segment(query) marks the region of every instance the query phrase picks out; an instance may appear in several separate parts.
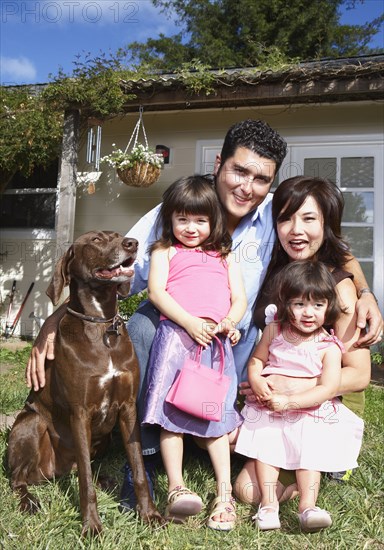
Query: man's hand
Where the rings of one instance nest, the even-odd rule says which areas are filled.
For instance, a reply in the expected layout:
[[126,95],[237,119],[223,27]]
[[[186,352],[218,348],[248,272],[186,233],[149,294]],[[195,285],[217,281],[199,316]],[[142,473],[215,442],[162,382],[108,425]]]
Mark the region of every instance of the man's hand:
[[[366,347],[374,345],[382,340],[383,330],[383,319],[373,294],[369,293],[363,293],[356,304],[357,322],[357,326],[362,329],[362,334],[358,340],[354,345],[356,347]],[[365,334],[363,331],[368,323],[368,330]]]
[[48,327],[44,329],[44,324],[35,342],[30,355],[26,369],[26,374],[25,372],[27,386],[36,391],[45,386],[45,359],[54,360],[54,343],[56,335],[56,330],[52,330],[48,331]]
[[67,308],[67,304],[65,301],[57,310],[46,319],[34,343],[27,365],[25,375],[27,386],[34,389],[36,391],[45,386],[45,359],[52,360],[54,359],[54,344],[60,321],[66,313]]

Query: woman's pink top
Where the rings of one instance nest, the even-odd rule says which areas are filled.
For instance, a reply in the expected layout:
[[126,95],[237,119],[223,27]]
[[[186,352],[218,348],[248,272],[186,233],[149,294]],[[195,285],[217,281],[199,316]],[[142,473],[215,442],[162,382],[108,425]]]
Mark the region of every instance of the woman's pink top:
[[[229,311],[231,304],[227,262],[217,253],[213,251],[206,252],[196,249],[189,249],[176,246],[176,253],[170,261],[168,278],[166,290],[186,311],[195,316],[209,318],[216,322],[221,321]],[[160,320],[167,319],[162,314]]]

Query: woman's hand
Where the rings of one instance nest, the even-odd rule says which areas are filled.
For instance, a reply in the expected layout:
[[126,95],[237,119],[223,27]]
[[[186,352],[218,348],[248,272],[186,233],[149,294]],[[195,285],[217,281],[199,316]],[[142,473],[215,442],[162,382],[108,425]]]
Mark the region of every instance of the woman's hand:
[[280,412],[294,408],[294,403],[291,397],[284,394],[271,394],[270,398],[264,400],[264,404],[268,409],[276,412]]
[[[368,347],[380,342],[382,340],[383,330],[383,319],[373,294],[368,292],[361,294],[360,299],[356,302],[357,326],[362,329],[362,334],[354,345],[356,347]],[[367,324],[368,326],[368,331],[364,333]]]

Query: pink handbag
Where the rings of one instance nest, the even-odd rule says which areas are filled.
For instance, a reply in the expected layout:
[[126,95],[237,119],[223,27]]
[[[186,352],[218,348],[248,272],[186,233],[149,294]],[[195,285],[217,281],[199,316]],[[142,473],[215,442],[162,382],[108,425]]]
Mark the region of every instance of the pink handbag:
[[220,347],[220,367],[218,371],[200,364],[201,359],[202,345],[198,348],[195,359],[187,358],[182,368],[170,389],[165,400],[184,412],[205,420],[220,422],[225,412],[225,402],[227,393],[231,382],[231,378],[224,374],[224,350],[221,342],[215,335],[214,337]]

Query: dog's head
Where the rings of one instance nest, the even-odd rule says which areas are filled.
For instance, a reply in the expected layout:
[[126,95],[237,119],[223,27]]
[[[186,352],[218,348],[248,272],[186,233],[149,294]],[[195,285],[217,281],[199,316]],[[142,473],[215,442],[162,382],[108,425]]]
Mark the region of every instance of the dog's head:
[[119,295],[124,296],[128,295],[131,281],[134,272],[132,267],[137,255],[138,242],[132,238],[127,238],[115,232],[109,231],[91,231],[80,236],[60,259],[56,264],[53,276],[46,292],[55,306],[58,302],[64,287],[68,285],[72,278],[88,283],[95,282],[102,284],[115,284]]

